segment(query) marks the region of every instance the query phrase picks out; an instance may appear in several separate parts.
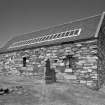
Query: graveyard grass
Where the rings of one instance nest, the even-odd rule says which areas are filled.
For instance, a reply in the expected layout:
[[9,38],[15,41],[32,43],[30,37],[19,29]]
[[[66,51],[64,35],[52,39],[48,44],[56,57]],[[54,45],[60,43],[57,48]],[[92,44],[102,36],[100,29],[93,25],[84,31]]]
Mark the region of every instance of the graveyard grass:
[[25,90],[25,93],[22,93],[21,91],[15,94],[11,93],[7,95],[0,95],[0,105],[105,105],[105,89],[104,87],[102,88],[98,91],[94,91],[85,87],[81,85],[71,84],[71,82],[69,81],[64,81],[66,80],[60,81],[55,82],[57,83],[49,84],[45,84],[44,81],[37,81],[33,78],[27,78],[25,77],[16,79],[16,77],[12,76],[13,77],[1,76],[0,79],[0,87],[7,88],[7,87],[9,88],[17,86],[23,86]]

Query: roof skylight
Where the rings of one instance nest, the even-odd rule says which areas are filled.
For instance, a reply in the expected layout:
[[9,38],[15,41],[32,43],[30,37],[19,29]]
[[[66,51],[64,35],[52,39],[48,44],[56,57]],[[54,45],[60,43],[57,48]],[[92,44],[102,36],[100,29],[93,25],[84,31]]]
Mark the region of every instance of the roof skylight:
[[81,28],[77,29],[67,31],[54,34],[44,36],[31,39],[17,42],[13,43],[9,48],[13,48],[18,47],[29,45],[37,43],[41,43],[47,41],[57,40],[60,39],[65,38],[69,37],[67,38],[80,35],[81,29]]

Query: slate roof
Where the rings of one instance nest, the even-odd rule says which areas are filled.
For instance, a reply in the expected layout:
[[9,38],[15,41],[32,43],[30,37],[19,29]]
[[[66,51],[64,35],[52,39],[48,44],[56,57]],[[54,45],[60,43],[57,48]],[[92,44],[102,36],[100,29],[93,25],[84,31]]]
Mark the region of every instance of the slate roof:
[[[44,45],[48,45],[61,43],[66,42],[81,40],[93,38],[97,38],[98,37],[98,33],[102,23],[105,13],[103,12],[102,14],[95,16],[89,17],[82,19],[77,20],[72,22],[70,22],[56,26],[47,28],[47,29],[40,30],[35,32],[29,33],[22,35],[21,35],[14,37],[4,45],[5,46],[0,49],[0,53],[4,53],[17,50],[25,49],[29,48],[42,46]],[[71,30],[77,29],[81,28],[81,32],[80,35],[72,37],[60,39],[61,40],[46,41],[47,42],[37,43],[33,44],[19,47],[14,48],[10,48],[9,50],[9,48],[13,43],[21,41],[35,38],[48,35],[59,33]]]

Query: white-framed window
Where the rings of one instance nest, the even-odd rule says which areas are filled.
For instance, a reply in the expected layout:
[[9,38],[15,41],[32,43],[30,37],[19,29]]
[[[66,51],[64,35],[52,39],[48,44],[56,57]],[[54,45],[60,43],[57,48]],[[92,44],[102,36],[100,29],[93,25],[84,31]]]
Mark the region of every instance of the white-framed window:
[[47,41],[57,40],[60,39],[65,38],[69,37],[67,38],[76,36],[80,35],[81,29],[81,28],[77,29],[67,31],[54,34],[44,36],[31,39],[22,41],[16,42],[11,45],[10,45],[9,49],[12,48],[19,47],[32,44],[39,43]]

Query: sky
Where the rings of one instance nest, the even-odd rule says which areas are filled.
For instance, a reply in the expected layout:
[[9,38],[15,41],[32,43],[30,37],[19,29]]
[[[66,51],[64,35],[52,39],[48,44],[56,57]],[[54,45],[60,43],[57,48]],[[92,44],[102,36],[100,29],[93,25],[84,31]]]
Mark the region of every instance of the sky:
[[0,47],[3,47],[9,39],[10,40],[12,37],[32,32],[46,28],[50,26],[52,27],[52,26],[61,24],[69,22],[74,20],[99,14],[105,11],[105,0],[0,0]]

